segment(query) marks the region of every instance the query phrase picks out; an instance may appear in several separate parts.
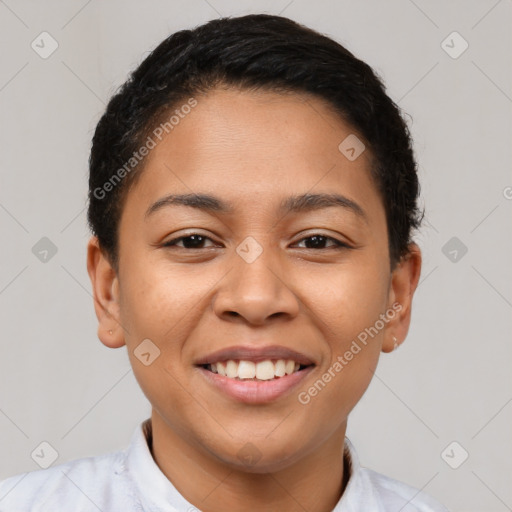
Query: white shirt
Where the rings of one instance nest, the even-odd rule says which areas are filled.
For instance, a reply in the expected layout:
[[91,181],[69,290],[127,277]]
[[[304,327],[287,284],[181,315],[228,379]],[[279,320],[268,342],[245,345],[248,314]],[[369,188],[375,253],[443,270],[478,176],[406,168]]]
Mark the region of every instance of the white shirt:
[[[195,512],[199,510],[186,500],[163,473],[153,459],[146,436],[150,436],[150,421],[146,420],[137,427],[131,438],[130,444],[125,450],[92,457],[78,459],[45,469],[37,470],[11,477],[0,482],[0,512]],[[349,481],[341,498],[332,512],[449,512],[445,507],[427,495],[405,484],[360,466],[355,449],[347,438],[345,444],[345,455],[348,459],[350,467]]]

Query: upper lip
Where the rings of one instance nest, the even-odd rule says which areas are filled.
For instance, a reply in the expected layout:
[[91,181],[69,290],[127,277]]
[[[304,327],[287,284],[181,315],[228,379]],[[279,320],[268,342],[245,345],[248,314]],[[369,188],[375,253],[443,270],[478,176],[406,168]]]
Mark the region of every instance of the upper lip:
[[266,360],[277,360],[281,359],[288,360],[293,360],[298,363],[305,366],[315,364],[314,361],[304,354],[294,350],[281,346],[275,345],[258,347],[245,345],[246,346],[234,346],[225,348],[211,353],[199,358],[195,364],[200,365],[210,364],[228,360],[246,360],[254,362],[258,362]]

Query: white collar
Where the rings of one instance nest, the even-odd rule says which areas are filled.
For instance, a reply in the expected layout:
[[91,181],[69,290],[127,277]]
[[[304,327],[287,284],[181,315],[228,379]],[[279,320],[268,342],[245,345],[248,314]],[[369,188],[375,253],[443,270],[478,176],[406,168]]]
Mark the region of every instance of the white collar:
[[[177,512],[184,512],[197,509],[182,496],[161,470],[154,460],[148,445],[151,440],[151,427],[150,418],[138,425],[132,436],[129,446],[125,452],[125,456],[115,473],[125,473],[131,479],[133,486],[132,491],[144,510],[161,510],[169,511],[173,509]],[[342,496],[332,512],[349,512],[360,510],[361,503],[360,499],[362,491],[366,497],[365,505],[375,512],[383,510],[377,497],[372,498],[372,493],[368,494],[367,482],[361,476],[361,469],[356,451],[349,439],[345,437],[344,456],[348,461],[349,471],[349,480]]]
[[131,480],[134,487],[132,491],[136,498],[142,506],[141,510],[151,511],[156,510],[169,511],[173,509],[177,512],[194,510],[193,506],[181,495],[161,470],[154,460],[149,448],[147,436],[151,437],[151,421],[150,417],[138,426],[132,436],[129,447],[125,452],[126,456],[119,471],[126,471]]

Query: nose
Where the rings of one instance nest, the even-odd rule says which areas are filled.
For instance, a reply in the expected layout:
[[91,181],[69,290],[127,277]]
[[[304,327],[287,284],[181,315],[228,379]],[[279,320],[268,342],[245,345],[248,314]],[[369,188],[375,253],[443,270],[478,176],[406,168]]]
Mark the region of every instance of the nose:
[[232,269],[221,282],[221,286],[214,298],[213,309],[220,318],[231,321],[240,321],[255,325],[263,325],[271,319],[279,317],[294,318],[300,310],[300,302],[290,287],[290,276],[285,270],[284,265],[280,265],[277,258],[272,256],[271,250],[267,248],[254,261],[248,262],[237,254],[234,255]]

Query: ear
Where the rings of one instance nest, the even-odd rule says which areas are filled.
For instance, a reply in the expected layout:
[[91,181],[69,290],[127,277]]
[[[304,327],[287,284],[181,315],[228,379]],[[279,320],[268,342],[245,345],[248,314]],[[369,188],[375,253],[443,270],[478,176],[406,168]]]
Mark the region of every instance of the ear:
[[385,332],[382,347],[382,352],[391,352],[405,340],[408,332],[411,318],[412,302],[413,296],[418,284],[421,270],[422,257],[420,249],[414,242],[409,245],[409,251],[397,264],[391,275],[391,279],[388,302],[388,312],[394,311],[395,315],[388,321]]
[[93,236],[89,241],[87,249],[87,269],[92,285],[95,311],[99,322],[98,329],[98,336],[101,342],[108,347],[113,348],[118,348],[125,345],[124,332],[120,322],[119,293],[119,283],[118,278],[108,259],[103,253],[99,245],[98,238]]

